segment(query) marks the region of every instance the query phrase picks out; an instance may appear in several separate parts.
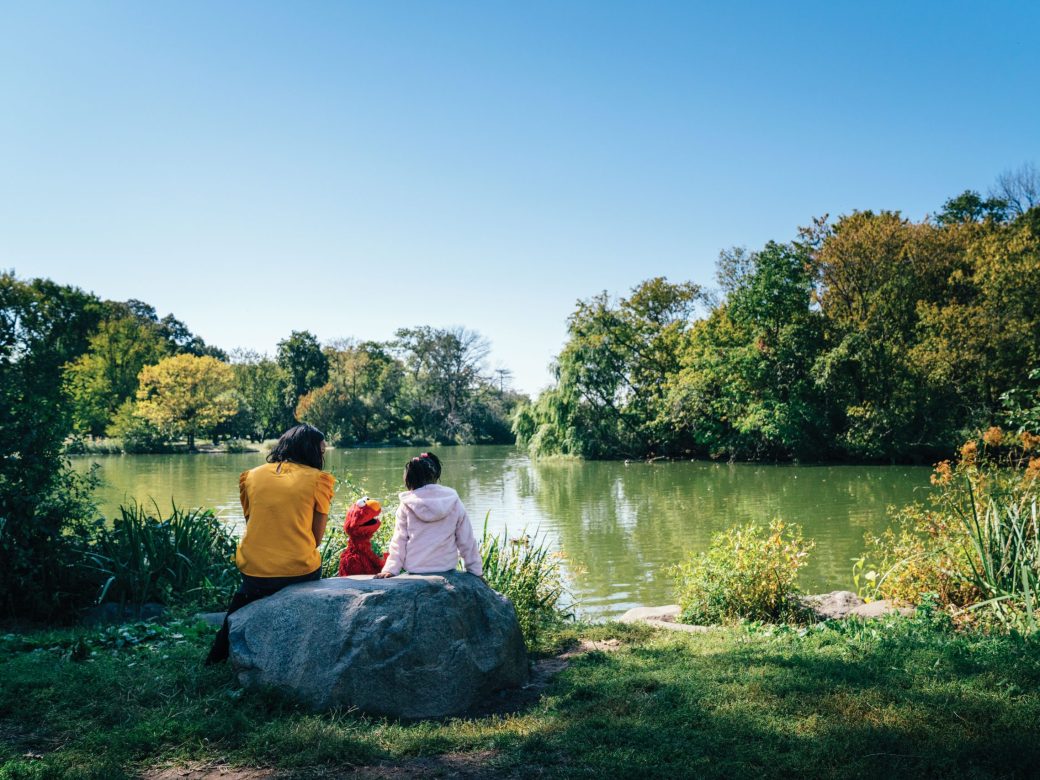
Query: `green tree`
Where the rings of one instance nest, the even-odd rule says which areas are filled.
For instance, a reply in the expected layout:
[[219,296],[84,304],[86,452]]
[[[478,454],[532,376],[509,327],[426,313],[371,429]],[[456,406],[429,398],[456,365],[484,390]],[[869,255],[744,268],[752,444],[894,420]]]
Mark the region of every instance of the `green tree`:
[[836,436],[840,450],[857,459],[909,458],[932,462],[955,445],[951,433],[953,413],[945,395],[935,386],[912,351],[918,339],[922,308],[941,301],[949,294],[948,283],[966,268],[966,244],[984,227],[970,223],[942,227],[926,222],[915,224],[893,212],[858,212],[840,219],[824,237],[812,257],[817,286],[816,297],[823,317],[826,351],[812,368],[817,385],[837,407]]
[[328,380],[328,360],[315,336],[307,331],[293,331],[290,337],[279,342],[277,346],[277,363],[286,373],[289,379],[286,389],[285,406],[291,412],[296,406],[300,398],[311,390],[324,385]]
[[977,191],[967,190],[961,194],[946,201],[941,212],[937,215],[936,220],[939,225],[950,225],[967,222],[983,222],[989,220],[1000,222],[1007,220],[1009,205],[1007,201],[997,197],[983,198]]
[[229,423],[233,435],[248,438],[254,442],[276,437],[293,423],[293,417],[284,402],[289,392],[289,376],[285,370],[270,358],[251,351],[232,352],[232,369],[234,373],[236,390],[241,402],[239,410]]
[[195,435],[207,432],[234,415],[238,408],[233,371],[230,366],[209,356],[197,357],[190,354],[182,354],[164,359],[154,366],[146,366],[140,373],[138,395],[137,413],[171,437],[186,436],[189,450],[195,450]]
[[702,291],[691,283],[673,284],[656,277],[637,286],[628,298],[615,302],[605,293],[580,303],[568,321],[568,340],[554,366],[557,385],[533,405],[521,405],[513,422],[517,440],[546,454],[554,452],[592,457],[638,457],[675,452],[676,437],[669,413],[665,378],[679,370],[680,346],[689,327],[693,309]]
[[392,355],[386,345],[371,341],[358,343],[346,341],[331,345],[326,352],[330,365],[330,381],[342,402],[340,418],[340,437],[346,442],[388,441],[400,436],[403,427],[405,414],[401,406],[405,369],[401,361]]
[[425,326],[397,330],[394,348],[404,360],[406,381],[403,391],[411,419],[418,436],[446,442],[473,442],[479,440],[479,432],[474,425],[475,405],[479,390],[488,380],[485,374],[490,345],[479,333],[463,328],[438,329]]
[[694,325],[682,350],[682,369],[667,378],[673,425],[693,451],[717,457],[725,455],[742,458],[819,458],[826,453],[826,410],[809,372],[822,346],[822,325],[819,313],[811,307],[813,283],[807,246],[769,242],[761,252],[734,250],[721,254],[717,275],[725,298],[706,319]]
[[69,581],[77,570],[68,564],[75,559],[74,548],[77,535],[94,517],[90,478],[76,474],[62,454],[63,441],[71,426],[70,411],[62,390],[62,367],[86,349],[88,337],[102,315],[101,301],[83,291],[44,280],[20,281],[11,271],[0,274],[0,518],[0,608],[5,614],[41,618],[77,605]]
[[156,363],[168,353],[169,347],[154,324],[131,315],[104,320],[89,340],[88,350],[67,365],[65,373],[65,387],[73,405],[74,428],[79,432],[98,437],[104,433],[116,410],[128,399],[132,399],[136,393],[139,373],[144,366]]
[[1003,394],[1027,385],[1029,370],[1040,364],[1040,240],[1040,225],[1025,215],[1006,225],[996,225],[972,232],[964,256],[966,262],[949,277],[945,294],[936,300],[919,303],[920,326],[911,357],[929,379],[935,394],[941,393],[945,408],[954,414],[950,424],[952,445],[964,439],[969,430],[994,424],[1001,415]]

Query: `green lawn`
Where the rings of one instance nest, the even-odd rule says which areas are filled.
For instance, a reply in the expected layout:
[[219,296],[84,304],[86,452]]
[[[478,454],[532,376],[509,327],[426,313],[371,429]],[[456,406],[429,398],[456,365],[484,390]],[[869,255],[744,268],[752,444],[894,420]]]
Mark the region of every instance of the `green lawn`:
[[233,766],[282,768],[304,776],[338,776],[356,766],[406,767],[417,758],[445,754],[487,769],[488,775],[526,777],[766,776],[879,777],[900,776],[1040,776],[1040,642],[1011,638],[953,635],[920,619],[801,629],[747,626],[703,635],[675,635],[615,624],[575,627],[556,638],[559,647],[585,640],[619,639],[615,649],[580,654],[551,683],[539,701],[512,715],[405,724],[348,713],[309,714],[269,696],[240,692],[228,668],[204,669],[199,665],[213,629],[175,622],[157,628],[99,633],[83,629],[6,635],[0,641],[0,777],[133,777],[161,764],[221,761]]

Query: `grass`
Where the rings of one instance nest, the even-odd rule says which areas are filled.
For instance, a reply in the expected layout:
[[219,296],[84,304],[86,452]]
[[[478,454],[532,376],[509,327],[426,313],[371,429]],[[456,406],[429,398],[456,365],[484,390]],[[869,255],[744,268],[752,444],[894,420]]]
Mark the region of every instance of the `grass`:
[[340,711],[322,714],[304,712],[270,695],[239,690],[229,669],[200,667],[213,629],[181,622],[91,632],[81,629],[16,634],[0,637],[0,778],[111,778],[137,775],[153,766],[201,761],[305,771],[307,776],[338,776],[355,767],[384,762],[406,766],[417,757],[483,752],[489,776],[612,777],[676,776],[680,777],[783,776],[858,777],[935,775],[1025,777],[1040,773],[1040,644],[1019,637],[954,634],[926,619],[819,625],[803,629],[746,624],[703,635],[681,635],[616,624],[570,627],[553,636],[557,647],[576,640],[618,639],[616,652],[595,651],[579,656],[552,682],[539,702],[513,715],[407,724]]

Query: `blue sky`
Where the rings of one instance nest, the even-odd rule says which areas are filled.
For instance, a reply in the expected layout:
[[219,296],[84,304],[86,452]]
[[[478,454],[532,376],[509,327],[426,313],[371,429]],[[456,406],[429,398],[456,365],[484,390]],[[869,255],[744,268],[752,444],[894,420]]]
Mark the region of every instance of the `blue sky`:
[[719,249],[789,239],[815,215],[890,207],[918,219],[966,187],[985,191],[1001,171],[1040,158],[1040,65],[1036,52],[1040,2],[718,2],[487,2],[250,2],[0,3],[0,267],[81,286],[110,299],[139,298],[176,315],[212,344],[269,351],[293,329],[309,329],[321,338],[389,338],[397,326],[463,324],[492,341],[493,362],[513,369],[517,388],[532,392],[548,382],[546,366],[561,345],[574,303],[605,289],[619,295],[651,275],[711,285]]

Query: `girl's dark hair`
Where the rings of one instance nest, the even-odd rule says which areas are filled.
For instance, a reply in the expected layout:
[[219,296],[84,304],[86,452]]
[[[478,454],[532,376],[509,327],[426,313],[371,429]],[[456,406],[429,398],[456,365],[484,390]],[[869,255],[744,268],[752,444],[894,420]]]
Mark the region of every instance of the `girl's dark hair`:
[[406,487],[410,490],[415,490],[426,485],[439,481],[441,474],[441,464],[438,457],[431,453],[425,452],[407,462],[404,469],[404,480]]
[[324,465],[324,455],[321,448],[321,444],[325,439],[324,433],[309,424],[299,424],[289,429],[281,435],[276,445],[266,459],[270,463],[289,461],[313,467],[320,470]]

